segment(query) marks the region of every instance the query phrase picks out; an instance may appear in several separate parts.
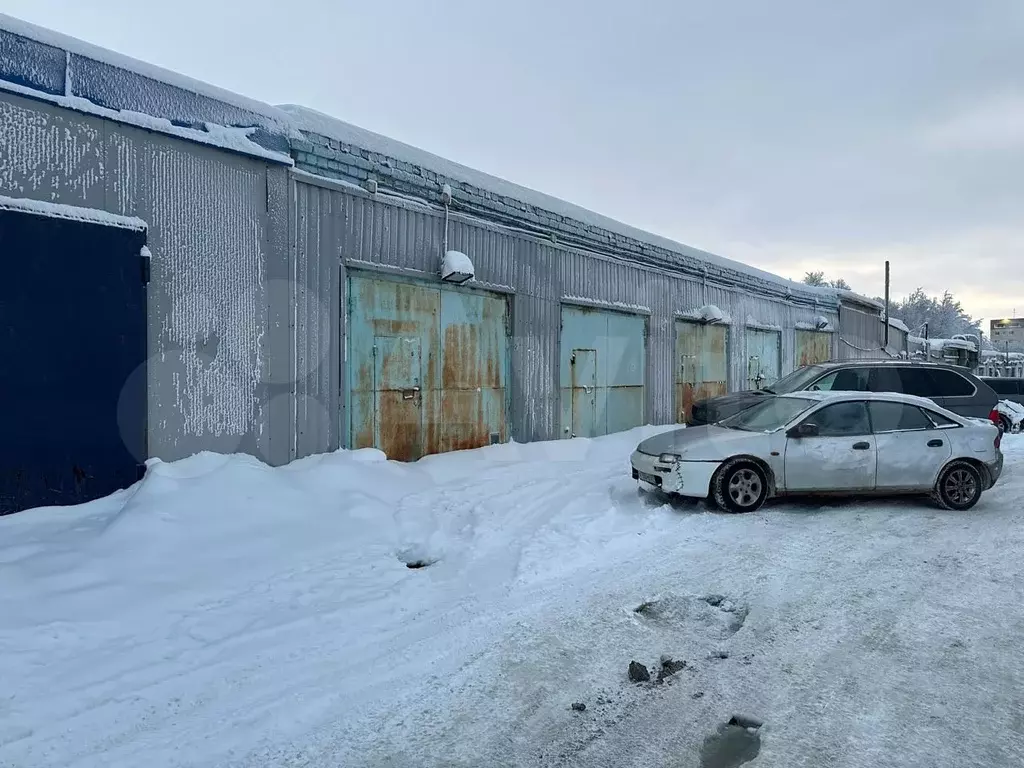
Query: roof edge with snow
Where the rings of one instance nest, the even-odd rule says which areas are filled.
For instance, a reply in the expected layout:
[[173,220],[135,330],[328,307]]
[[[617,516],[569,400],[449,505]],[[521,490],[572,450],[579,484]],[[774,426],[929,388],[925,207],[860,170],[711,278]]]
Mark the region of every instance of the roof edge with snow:
[[11,197],[0,195],[0,210],[26,213],[48,217],[110,226],[137,231],[146,231],[149,225],[141,218],[119,215],[96,209]]
[[[453,206],[466,205],[465,192],[475,193],[480,216],[548,238],[561,244],[710,279],[727,286],[757,290],[792,302],[827,308],[839,307],[836,289],[813,287],[644,231],[560,199],[471,168],[304,107],[289,105],[275,107],[0,13],[0,41],[14,48],[15,55],[0,60],[0,88],[148,129],[282,163],[302,165],[296,143],[313,133],[364,151],[355,162],[392,180],[398,178],[439,195],[438,178],[459,183]],[[250,127],[252,135],[236,132]]]
[[[572,235],[581,235],[585,242],[588,229],[606,248],[618,245],[602,235],[607,233],[631,240],[641,247],[661,249],[690,262],[690,271],[701,273],[709,266],[721,276],[740,284],[746,279],[753,278],[775,287],[778,294],[829,307],[838,307],[837,290],[830,287],[815,287],[793,281],[746,264],[719,256],[640,229],[544,193],[466,166],[397,140],[389,138],[303,106],[286,104],[277,108],[293,117],[295,127],[309,139],[318,136],[324,139],[323,146],[315,146],[308,141],[292,142],[299,159],[303,153],[334,155],[341,165],[354,165],[362,169],[370,167],[381,175],[437,197],[444,182],[460,182],[476,201],[483,199],[493,211],[507,211],[509,217],[529,222],[533,219],[548,219],[541,226],[554,224],[555,235],[561,243],[563,234],[570,233],[566,243],[572,245]],[[643,262],[638,253],[624,253],[628,258]],[[451,204],[456,208],[460,201],[456,191]],[[581,242],[581,247],[595,247],[591,243]],[[556,226],[560,220],[568,226]],[[548,215],[538,217],[537,211]]]

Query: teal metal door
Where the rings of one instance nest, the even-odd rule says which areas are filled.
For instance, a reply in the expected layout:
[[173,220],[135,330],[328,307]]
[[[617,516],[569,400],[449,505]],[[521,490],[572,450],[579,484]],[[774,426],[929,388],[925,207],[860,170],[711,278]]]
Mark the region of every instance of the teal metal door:
[[593,349],[573,349],[570,360],[572,384],[572,426],[571,437],[592,437],[597,435],[597,351]]
[[379,336],[374,338],[374,403],[375,445],[387,445],[393,456],[422,456],[423,438],[423,407],[421,338],[417,336]]
[[507,365],[508,355],[507,332],[507,300],[498,296],[443,289],[440,293],[441,301],[440,351],[441,361],[440,389],[435,393],[429,410],[428,453],[475,448],[507,440]]
[[646,356],[645,339],[646,319],[640,316],[580,307],[562,306],[560,370],[561,429],[563,436],[598,436],[629,429],[643,424],[645,419],[645,370]]
[[507,301],[502,296],[399,279],[388,279],[353,274],[349,280],[348,356],[348,445],[353,448],[377,447],[394,460],[411,461],[432,453],[474,448],[507,440],[508,344]]
[[728,373],[728,328],[724,325],[711,325],[687,321],[676,321],[676,352],[675,381],[677,418],[680,423],[685,423],[691,415],[693,404],[708,398],[723,395],[727,392]]
[[777,331],[747,327],[746,332],[747,364],[747,388],[753,390],[769,386],[780,378],[781,354],[781,333]]

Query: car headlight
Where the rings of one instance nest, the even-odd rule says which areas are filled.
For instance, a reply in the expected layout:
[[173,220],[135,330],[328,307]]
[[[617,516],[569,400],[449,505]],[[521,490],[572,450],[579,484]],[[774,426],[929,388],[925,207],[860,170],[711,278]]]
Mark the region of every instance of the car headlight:
[[675,463],[681,461],[682,457],[678,454],[672,453],[663,453],[659,455],[659,462],[669,464]]

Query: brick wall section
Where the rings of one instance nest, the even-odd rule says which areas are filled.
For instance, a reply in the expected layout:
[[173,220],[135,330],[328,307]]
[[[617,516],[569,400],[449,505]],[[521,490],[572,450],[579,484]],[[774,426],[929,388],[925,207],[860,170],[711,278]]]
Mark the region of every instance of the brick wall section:
[[767,280],[585,223],[460,181],[441,176],[431,170],[314,133],[303,132],[304,139],[291,139],[291,152],[297,168],[322,176],[358,183],[373,179],[384,188],[441,204],[441,188],[446,182],[452,189],[452,209],[474,214],[498,224],[525,229],[556,242],[700,277],[706,274],[709,280],[720,285],[729,285],[768,296],[787,298],[798,303],[836,309],[838,302]]

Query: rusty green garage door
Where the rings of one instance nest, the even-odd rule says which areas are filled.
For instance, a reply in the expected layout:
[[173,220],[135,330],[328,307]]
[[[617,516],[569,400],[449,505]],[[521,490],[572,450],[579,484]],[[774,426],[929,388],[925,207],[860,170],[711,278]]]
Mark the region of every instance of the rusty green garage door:
[[827,361],[831,358],[831,351],[832,333],[798,329],[795,332],[795,355],[796,367],[805,366]]
[[349,444],[352,448],[377,447],[394,460],[410,461],[429,454],[479,447],[507,440],[508,311],[505,297],[476,291],[358,275],[349,278],[349,316],[348,320]]
[[747,327],[746,332],[747,364],[747,388],[753,390],[769,386],[780,377],[781,345],[781,335],[779,331]]
[[591,437],[614,433],[642,425],[645,419],[645,339],[646,319],[641,316],[582,307],[563,306],[561,319],[560,382],[561,426],[563,436]]
[[726,393],[728,368],[727,345],[727,326],[686,321],[676,321],[676,350],[675,383],[677,416],[679,423],[684,423],[689,417],[694,402]]

